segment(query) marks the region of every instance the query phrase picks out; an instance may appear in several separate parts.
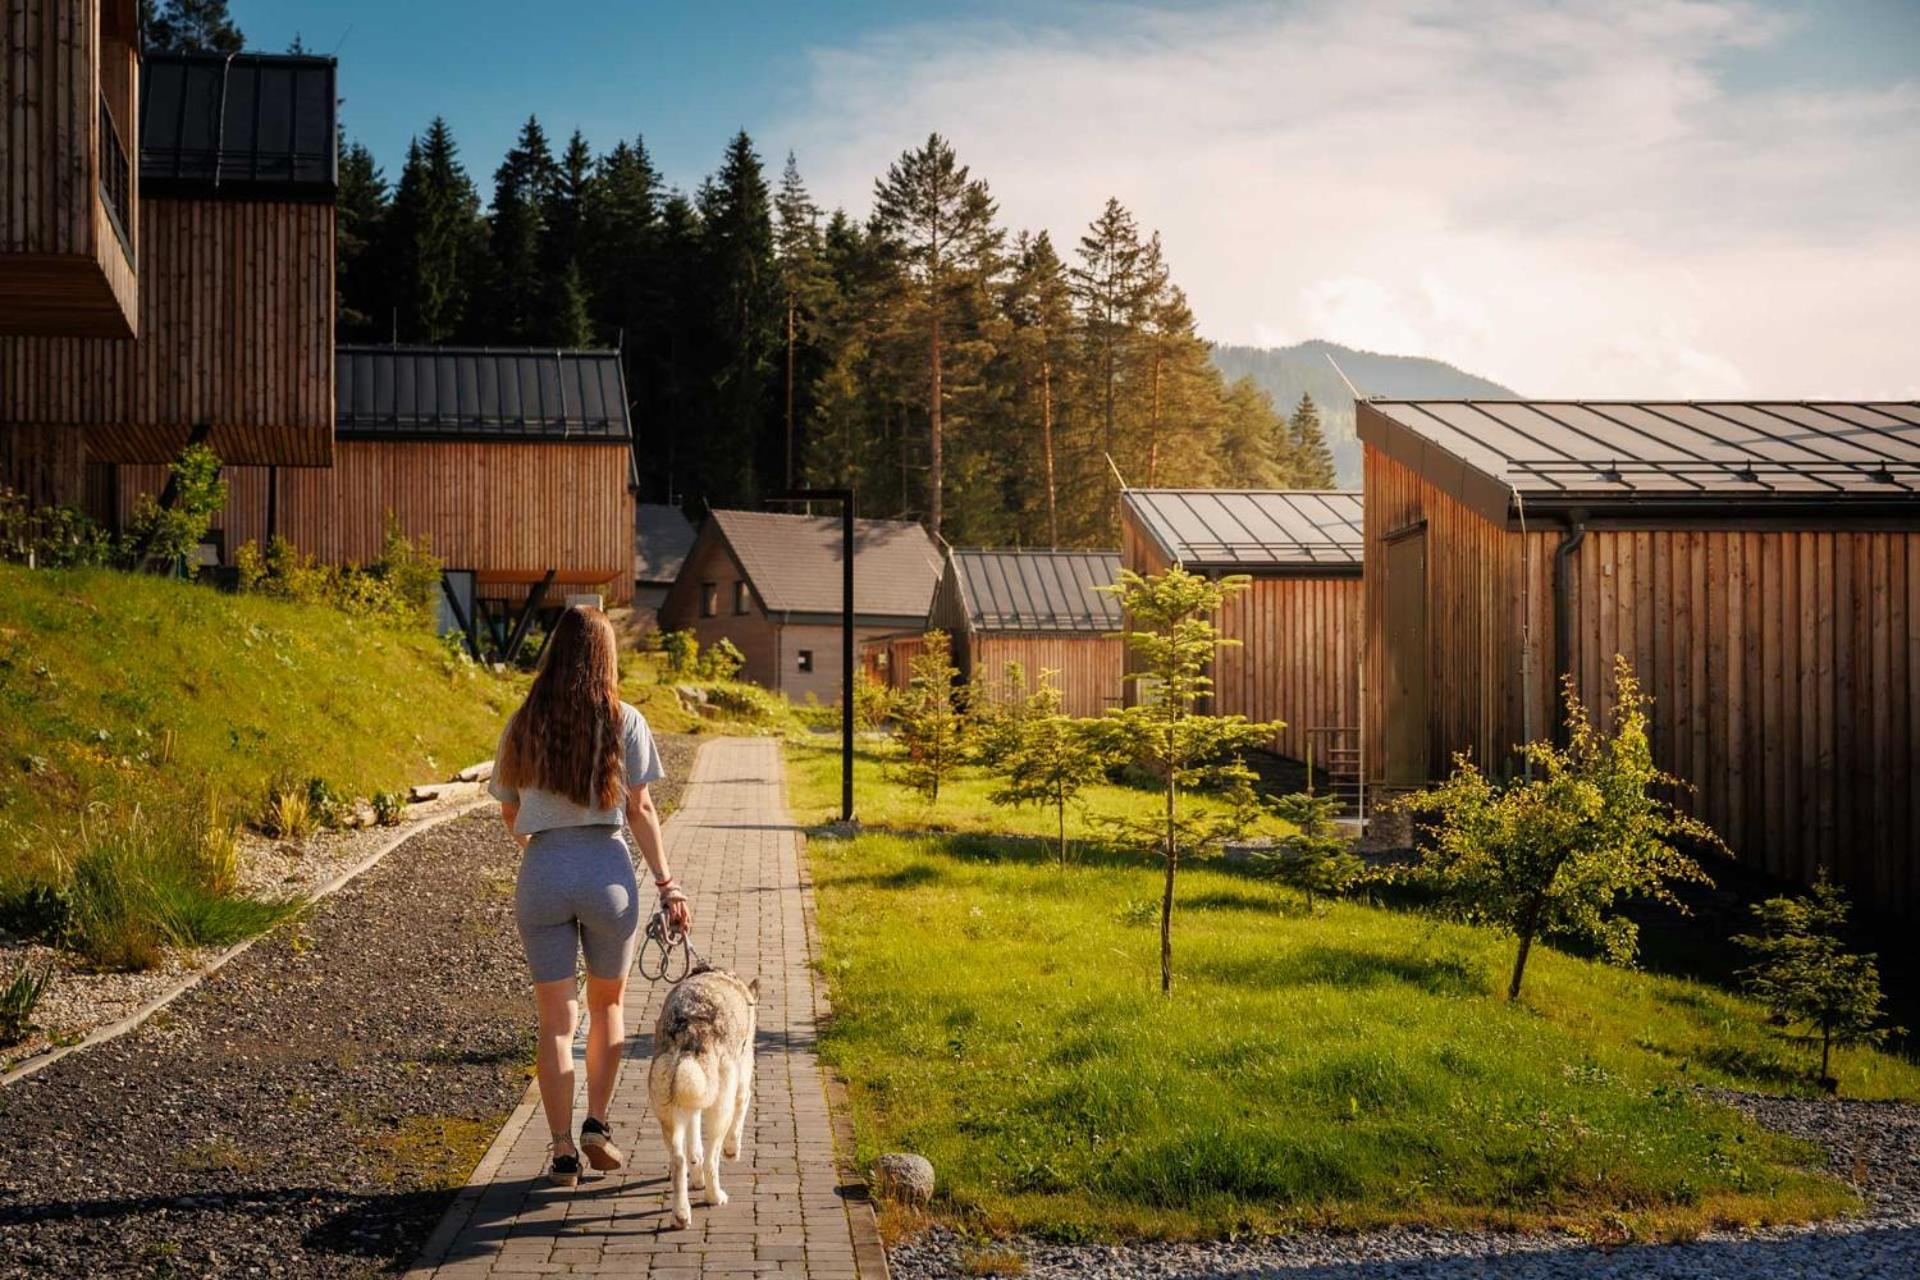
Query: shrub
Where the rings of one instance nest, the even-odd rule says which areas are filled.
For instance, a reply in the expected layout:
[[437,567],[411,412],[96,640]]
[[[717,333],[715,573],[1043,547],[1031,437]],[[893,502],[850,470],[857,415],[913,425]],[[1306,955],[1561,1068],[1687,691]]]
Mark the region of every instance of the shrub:
[[731,719],[757,724],[773,723],[785,712],[786,706],[779,696],[756,686],[745,684],[722,684],[706,690],[707,704]]
[[[1172,920],[1176,875],[1180,858],[1206,856],[1249,828],[1256,812],[1252,773],[1242,759],[1245,750],[1271,738],[1280,726],[1196,713],[1197,704],[1213,687],[1208,670],[1223,640],[1211,620],[1227,600],[1250,585],[1246,576],[1205,579],[1176,567],[1148,578],[1125,570],[1112,590],[1132,624],[1126,644],[1141,661],[1141,670],[1131,675],[1142,699],[1103,723],[1115,737],[1114,752],[1125,751],[1154,774],[1166,800],[1162,816],[1113,821],[1118,832],[1160,858],[1164,872],[1161,903],[1161,991],[1172,992]],[[1206,813],[1182,812],[1179,802],[1182,791],[1194,787],[1217,788],[1228,803]]]
[[56,505],[31,508],[23,495],[0,486],[0,559],[42,568],[63,568],[110,564],[113,554],[112,540],[96,522],[75,507]]
[[312,808],[309,786],[281,776],[270,783],[258,824],[264,833],[273,837],[292,840],[303,839],[315,830],[318,821]]
[[1507,999],[1518,1000],[1531,943],[1539,936],[1566,936],[1596,943],[1615,963],[1629,963],[1637,953],[1637,926],[1615,913],[1619,900],[1638,894],[1680,909],[1670,882],[1712,883],[1693,858],[1676,847],[1681,840],[1724,850],[1714,831],[1659,797],[1655,791],[1686,785],[1653,765],[1648,730],[1648,699],[1625,657],[1615,657],[1615,698],[1608,732],[1594,726],[1568,677],[1563,683],[1568,746],[1534,741],[1521,749],[1534,775],[1502,786],[1488,780],[1463,755],[1445,784],[1407,798],[1410,811],[1434,815],[1422,828],[1434,838],[1404,877],[1436,891],[1459,914],[1509,931],[1519,940]]
[[19,939],[57,943],[65,936],[70,916],[70,904],[65,893],[57,886],[36,882],[18,886],[0,894],[0,931]]
[[326,604],[357,616],[405,627],[430,626],[437,615],[437,598],[442,567],[423,542],[416,543],[405,536],[389,512],[380,556],[367,565],[322,565],[282,537],[272,539],[263,553],[252,541],[235,549],[234,560],[240,589],[298,602]]
[[1275,813],[1294,827],[1293,833],[1282,839],[1274,850],[1255,854],[1257,861],[1272,877],[1303,892],[1310,912],[1314,908],[1316,895],[1337,896],[1345,894],[1364,874],[1365,864],[1336,831],[1337,801],[1332,797],[1299,792],[1273,802]]
[[662,632],[661,643],[664,660],[661,668],[663,676],[669,679],[683,679],[695,673],[698,659],[699,647],[698,639],[693,632],[684,630]]
[[53,981],[52,967],[35,968],[23,959],[6,985],[0,988],[0,1045],[11,1045],[23,1040],[33,1027],[32,1018],[38,1003]]
[[897,769],[898,779],[932,803],[937,802],[941,784],[959,768],[963,755],[963,722],[954,704],[954,682],[959,672],[951,664],[949,638],[943,630],[928,631],[922,651],[911,662],[908,688],[898,700],[895,713],[904,756]]
[[890,687],[862,672],[857,676],[854,686],[854,709],[856,726],[862,729],[875,730],[883,726],[891,715],[895,696]]
[[398,825],[404,814],[406,806],[406,798],[401,792],[388,790],[376,790],[371,797],[371,804],[376,824],[385,827]]
[[183,566],[187,577],[198,572],[191,556],[204,540],[214,518],[226,504],[227,486],[221,475],[221,461],[206,445],[188,445],[169,468],[174,497],[171,506],[164,506],[151,494],[143,495],[137,504],[126,537],[123,558],[130,568]]
[[1893,1030],[1881,1025],[1883,998],[1875,955],[1849,953],[1845,943],[1850,907],[1843,891],[1830,880],[1824,868],[1806,896],[1772,898],[1751,908],[1761,932],[1734,938],[1755,960],[1741,975],[1749,991],[1766,1005],[1772,1017],[1788,1029],[1805,1028],[1799,1039],[1820,1045],[1819,1080],[1824,1088],[1837,1092],[1838,1084],[1830,1072],[1830,1052],[1835,1045],[1880,1045]]
[[698,674],[704,679],[716,681],[732,680],[744,665],[744,656],[731,640],[722,637],[709,646],[698,660]]
[[312,822],[319,827],[329,830],[336,830],[345,825],[353,807],[350,798],[342,794],[323,778],[315,776],[306,781],[307,805]]

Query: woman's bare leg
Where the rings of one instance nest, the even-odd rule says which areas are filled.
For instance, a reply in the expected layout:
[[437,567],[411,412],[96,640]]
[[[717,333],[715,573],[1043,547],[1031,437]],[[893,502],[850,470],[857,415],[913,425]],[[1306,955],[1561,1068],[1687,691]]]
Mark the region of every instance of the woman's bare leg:
[[594,1119],[605,1121],[625,1040],[623,1006],[626,978],[608,979],[589,975],[585,984],[589,1021],[586,1039],[586,1065],[588,1100],[587,1114]]
[[563,1154],[572,1151],[572,1102],[575,1085],[572,1044],[579,1014],[575,979],[569,978],[534,984],[539,1017],[539,1035],[537,1053],[537,1075],[543,1108],[552,1138],[567,1145],[560,1149]]

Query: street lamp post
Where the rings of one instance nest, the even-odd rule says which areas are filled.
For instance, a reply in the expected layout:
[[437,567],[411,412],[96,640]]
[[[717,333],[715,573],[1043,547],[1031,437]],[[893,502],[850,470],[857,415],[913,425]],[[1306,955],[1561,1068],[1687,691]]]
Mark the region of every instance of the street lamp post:
[[802,489],[785,490],[771,495],[769,500],[777,502],[835,502],[840,506],[843,541],[842,624],[842,778],[841,821],[849,824],[853,819],[854,703],[855,531],[856,501],[853,489]]

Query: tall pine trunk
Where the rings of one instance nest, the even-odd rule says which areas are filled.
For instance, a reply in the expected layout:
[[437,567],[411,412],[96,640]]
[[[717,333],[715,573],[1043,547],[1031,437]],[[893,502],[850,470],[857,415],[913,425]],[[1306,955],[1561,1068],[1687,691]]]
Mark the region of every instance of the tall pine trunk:
[[930,354],[930,459],[928,520],[930,531],[937,537],[941,534],[943,511],[943,423],[942,419],[943,381],[943,357],[941,315],[936,294],[932,315]]
[[1049,544],[1055,550],[1059,545],[1057,511],[1055,460],[1053,434],[1053,408],[1051,386],[1051,358],[1043,356],[1041,368],[1043,448],[1045,477]]
[[796,444],[794,410],[795,398],[796,332],[794,296],[789,292],[786,309],[785,428],[786,434],[786,455],[785,478],[786,486],[790,488],[796,484],[795,460]]
[[1152,366],[1151,389],[1151,406],[1149,426],[1149,446],[1147,472],[1147,484],[1150,489],[1156,484],[1160,439],[1160,425],[1162,394],[1162,358],[1156,353]]
[[1167,775],[1165,795],[1166,821],[1165,868],[1161,924],[1161,986],[1163,994],[1170,994],[1172,983],[1171,919],[1174,905],[1174,894],[1178,855],[1176,836],[1176,804],[1177,786],[1170,756],[1167,763]]

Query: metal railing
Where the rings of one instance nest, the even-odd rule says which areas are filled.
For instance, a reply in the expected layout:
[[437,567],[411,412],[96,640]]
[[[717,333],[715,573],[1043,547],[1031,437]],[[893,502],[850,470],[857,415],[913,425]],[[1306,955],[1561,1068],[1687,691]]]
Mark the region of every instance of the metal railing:
[[134,253],[130,237],[132,182],[130,162],[104,94],[99,97],[99,158],[100,162],[99,185],[100,196],[129,261],[133,261]]

